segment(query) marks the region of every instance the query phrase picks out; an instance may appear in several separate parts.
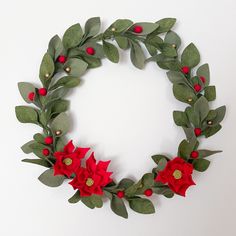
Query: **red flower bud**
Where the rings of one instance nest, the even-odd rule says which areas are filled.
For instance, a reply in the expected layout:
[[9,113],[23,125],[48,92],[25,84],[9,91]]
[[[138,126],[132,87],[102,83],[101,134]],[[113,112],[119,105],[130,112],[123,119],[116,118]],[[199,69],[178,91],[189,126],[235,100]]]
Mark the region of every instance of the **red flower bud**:
[[64,64],[66,62],[67,58],[66,56],[62,55],[60,55],[57,59],[58,62],[62,64]]
[[200,84],[196,84],[194,85],[194,89],[196,92],[200,92],[202,88]]
[[47,94],[47,89],[45,88],[40,88],[38,91],[39,95],[42,96],[46,96]]
[[90,47],[86,48],[86,50],[87,54],[92,55],[96,54],[95,53],[95,49],[93,47]]
[[142,33],[143,31],[143,27],[138,25],[136,25],[135,27],[134,25],[133,32],[136,33]]
[[45,156],[49,156],[50,152],[49,149],[46,148],[42,150],[42,154]]
[[181,68],[182,73],[187,74],[188,74],[190,70],[189,67],[185,66]]
[[146,197],[152,196],[153,192],[153,190],[151,189],[147,189],[148,190],[145,190],[144,194],[146,195],[144,196],[148,196]]
[[196,128],[195,127],[194,132],[196,136],[200,136],[202,134],[202,130],[200,128]]
[[195,158],[194,159],[198,158],[199,154],[199,152],[197,151],[192,151],[191,154],[191,158]]
[[34,92],[30,92],[28,95],[28,99],[31,101],[34,101],[35,97],[35,93]]
[[53,143],[53,137],[51,136],[47,136],[49,137],[45,137],[44,142],[45,144],[49,145]]
[[125,195],[124,191],[118,191],[117,194],[118,199],[119,198],[123,198]]

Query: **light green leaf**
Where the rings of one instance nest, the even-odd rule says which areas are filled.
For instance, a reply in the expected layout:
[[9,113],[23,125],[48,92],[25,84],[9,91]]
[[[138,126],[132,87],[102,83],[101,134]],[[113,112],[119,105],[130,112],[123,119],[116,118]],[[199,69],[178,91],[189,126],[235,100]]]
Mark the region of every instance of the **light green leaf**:
[[115,39],[119,47],[124,50],[128,48],[129,46],[128,39],[126,37],[122,36],[116,36]]
[[51,127],[54,132],[59,131],[61,131],[61,135],[65,135],[69,130],[70,126],[70,122],[69,118],[66,113],[62,112],[64,113],[60,113],[53,121],[52,120]]
[[133,23],[131,20],[127,19],[119,19],[117,20],[110,26],[108,30],[116,29],[115,30],[114,32],[116,33],[119,33],[124,31],[131,27]]
[[164,42],[169,44],[173,47],[174,45],[177,50],[179,48],[181,44],[181,40],[179,36],[174,32],[172,31],[168,31],[170,32],[167,32],[166,36],[165,34]]
[[54,114],[61,113],[66,111],[70,108],[69,107],[70,102],[67,100],[60,99],[60,100],[55,101],[52,106],[51,109],[51,113]]
[[112,211],[119,216],[120,216],[127,219],[128,217],[128,213],[125,205],[122,199],[118,198],[116,195],[112,195],[111,206]]
[[[133,34],[142,35],[146,35],[151,33],[159,27],[160,26],[156,23],[142,22],[137,22],[139,23],[135,23],[130,29]],[[138,33],[133,32],[133,28],[136,26],[141,26],[143,30],[142,32]]]
[[84,61],[80,59],[74,58],[69,59],[66,63],[65,62],[64,69],[68,67],[70,68],[70,70],[68,74],[71,76],[78,77],[82,76],[85,73],[88,66],[88,64]]
[[183,73],[176,71],[168,71],[167,74],[168,79],[173,83],[185,83],[186,78],[185,77],[183,74]]
[[175,18],[164,18],[156,22],[159,26],[158,30],[157,28],[157,33],[164,33],[170,31],[170,30],[173,26],[175,24],[176,20]]
[[53,90],[57,88],[63,86],[61,87],[72,88],[78,86],[80,83],[80,78],[73,76],[65,76],[61,78],[51,87],[50,86],[50,90]]
[[32,153],[32,147],[31,149],[30,145],[36,142],[33,140],[32,140],[26,143],[21,147],[22,151],[26,154]]

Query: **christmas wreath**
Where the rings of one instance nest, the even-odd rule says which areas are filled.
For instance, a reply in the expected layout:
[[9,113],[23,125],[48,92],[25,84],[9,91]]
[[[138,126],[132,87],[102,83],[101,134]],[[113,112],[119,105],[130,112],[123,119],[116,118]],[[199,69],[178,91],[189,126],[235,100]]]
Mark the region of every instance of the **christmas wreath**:
[[[72,203],[81,202],[91,209],[102,207],[104,198],[108,198],[113,212],[120,216],[128,218],[125,199],[131,209],[139,213],[150,214],[155,212],[154,206],[149,197],[155,193],[170,198],[176,194],[184,196],[188,188],[195,184],[192,178],[193,170],[204,172],[211,162],[205,158],[219,152],[199,148],[199,137],[205,136],[207,138],[218,132],[221,128],[221,122],[225,115],[226,107],[222,106],[216,109],[211,109],[208,103],[216,99],[215,86],[209,85],[210,75],[208,64],[204,64],[196,68],[200,61],[200,55],[196,46],[192,43],[185,48],[180,57],[178,51],[182,39],[171,29],[177,20],[173,18],[166,18],[153,23],[143,22],[135,23],[127,19],[116,20],[104,33],[100,33],[100,17],[94,17],[87,21],[83,31],[79,23],[74,25],[67,29],[62,38],[56,35],[50,40],[48,49],[43,58],[40,66],[39,75],[42,85],[35,87],[32,83],[24,82],[17,83],[20,93],[25,102],[33,106],[17,106],[15,110],[17,119],[22,123],[32,123],[42,128],[42,133],[34,134],[33,139],[22,146],[23,152],[27,154],[32,153],[36,155],[36,159],[23,159],[22,161],[43,166],[48,169],[39,176],[40,181],[47,186],[54,187],[60,186],[66,179],[70,180],[69,184],[74,188],[75,193],[68,201]],[[119,53],[117,47],[124,50],[130,50],[130,57],[133,65],[139,69],[143,69],[146,63],[153,61],[161,68],[167,70],[167,77],[173,85],[173,93],[176,99],[188,105],[184,111],[173,111],[173,118],[176,125],[182,127],[187,137],[179,143],[176,157],[172,158],[161,154],[151,156],[155,164],[152,171],[144,174],[138,182],[129,178],[125,178],[118,182],[114,181],[112,174],[108,169],[110,161],[96,161],[94,154],[89,148],[75,147],[72,141],[67,142],[65,137],[70,127],[70,121],[67,114],[70,102],[64,98],[69,90],[79,85],[81,76],[89,69],[101,66],[101,58],[108,58],[111,62],[118,63],[119,59]],[[147,59],[146,54],[151,54]]]

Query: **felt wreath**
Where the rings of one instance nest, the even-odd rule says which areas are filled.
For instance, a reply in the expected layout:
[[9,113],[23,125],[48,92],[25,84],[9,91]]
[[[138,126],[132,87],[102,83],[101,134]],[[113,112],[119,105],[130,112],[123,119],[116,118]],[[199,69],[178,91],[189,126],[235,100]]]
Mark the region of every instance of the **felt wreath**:
[[[39,176],[40,181],[47,186],[54,187],[60,186],[66,179],[70,180],[69,184],[74,188],[75,194],[69,199],[69,203],[76,203],[80,201],[88,207],[93,209],[102,207],[104,198],[108,198],[113,212],[124,218],[128,217],[125,201],[127,201],[131,209],[139,213],[150,214],[155,212],[154,206],[149,197],[155,193],[170,198],[176,194],[184,196],[188,188],[195,184],[192,178],[193,170],[202,172],[208,168],[210,161],[205,158],[219,152],[199,148],[199,137],[203,136],[207,138],[218,132],[221,128],[220,124],[225,115],[226,107],[222,106],[216,109],[210,108],[208,103],[216,99],[215,86],[209,86],[210,74],[208,64],[204,64],[195,69],[200,61],[200,55],[195,45],[191,43],[185,48],[180,57],[178,53],[181,42],[180,37],[171,30],[177,19],[172,18],[166,18],[153,23],[143,22],[135,23],[127,19],[116,20],[104,33],[100,33],[100,17],[94,17],[87,21],[83,31],[80,24],[76,24],[67,29],[63,36],[62,40],[56,35],[50,40],[47,52],[43,57],[40,67],[39,76],[42,86],[36,86],[27,82],[18,83],[20,93],[24,100],[32,106],[17,106],[15,110],[17,118],[21,123],[34,123],[43,129],[42,133],[36,133],[31,141],[22,146],[23,152],[27,154],[32,153],[36,155],[36,159],[24,159],[23,161],[43,166],[48,169]],[[153,155],[152,158],[155,163],[153,170],[143,175],[139,181],[125,178],[118,182],[114,181],[112,174],[108,169],[110,161],[96,161],[94,154],[89,148],[75,147],[72,141],[66,142],[65,136],[70,128],[70,121],[67,114],[70,102],[64,98],[69,90],[79,85],[81,76],[89,69],[101,66],[101,58],[108,58],[111,62],[118,63],[119,57],[117,46],[121,49],[126,50],[130,49],[130,57],[133,65],[142,70],[147,62],[153,61],[161,68],[167,70],[167,76],[173,85],[173,93],[176,99],[188,105],[184,111],[173,111],[173,117],[176,125],[182,127],[187,137],[179,143],[176,157],[172,158],[161,154]],[[150,57],[146,58],[148,52]]]

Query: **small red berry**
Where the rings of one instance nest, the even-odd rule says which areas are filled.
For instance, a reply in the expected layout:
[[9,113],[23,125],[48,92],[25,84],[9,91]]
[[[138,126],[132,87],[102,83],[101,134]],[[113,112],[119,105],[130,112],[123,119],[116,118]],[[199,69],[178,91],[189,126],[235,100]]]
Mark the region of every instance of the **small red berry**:
[[196,92],[200,92],[202,88],[200,84],[196,84],[194,85],[194,89]]
[[45,88],[40,88],[38,91],[39,95],[42,96],[46,96],[47,94],[47,89]]
[[44,142],[45,144],[49,145],[53,143],[53,137],[51,136],[47,136],[49,137],[45,137]]
[[134,25],[133,32],[136,33],[142,33],[143,31],[143,27],[138,25],[136,25],[135,27]]
[[188,74],[190,70],[189,67],[185,66],[181,68],[181,70],[184,74]]
[[205,77],[201,76],[200,75],[200,79],[204,85],[205,82],[206,84],[206,80]]
[[118,198],[123,198],[125,195],[124,191],[118,191],[117,194]]
[[148,190],[145,190],[144,194],[146,195],[144,196],[148,196],[146,197],[152,196],[153,192],[153,190],[151,189],[147,189]]
[[64,64],[66,62],[67,58],[66,56],[62,55],[60,55],[57,59],[58,62],[62,64]]
[[28,95],[28,99],[31,101],[34,101],[35,97],[35,93],[34,92],[30,92]]
[[191,158],[195,158],[194,159],[198,158],[199,154],[199,152],[197,151],[192,151],[191,154]]
[[46,148],[42,150],[42,154],[45,156],[48,156],[50,153],[49,149]]
[[202,130],[200,128],[196,128],[195,127],[194,132],[196,136],[200,136],[202,134]]
[[86,50],[87,54],[92,55],[96,54],[95,53],[95,49],[93,47],[90,47],[86,48]]

